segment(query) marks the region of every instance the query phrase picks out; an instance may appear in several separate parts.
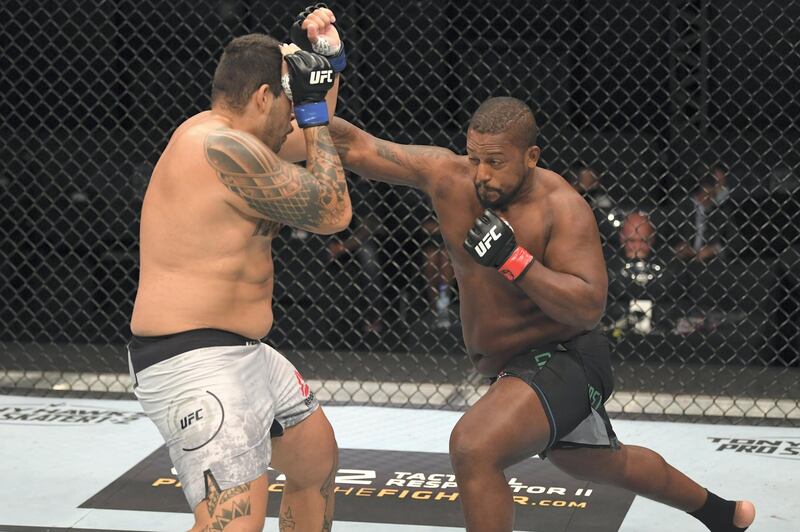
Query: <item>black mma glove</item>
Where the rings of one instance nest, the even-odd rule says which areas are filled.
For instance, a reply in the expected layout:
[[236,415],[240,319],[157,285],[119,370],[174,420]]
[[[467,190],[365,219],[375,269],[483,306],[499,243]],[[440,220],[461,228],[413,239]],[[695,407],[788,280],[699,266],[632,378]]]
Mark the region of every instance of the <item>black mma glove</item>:
[[477,218],[473,226],[469,231],[463,245],[472,258],[483,266],[496,268],[508,281],[515,281],[523,276],[534,262],[534,258],[527,250],[517,245],[512,227],[490,209],[486,209],[482,215]]
[[328,60],[320,55],[303,51],[298,51],[283,57],[289,68],[289,83],[291,91],[291,98],[294,104],[294,112],[298,125],[303,128],[328,124],[328,108],[324,97],[333,85],[334,73]]
[[340,39],[340,44],[338,50],[331,50],[329,44],[326,40],[318,41],[313,46],[308,38],[306,30],[302,29],[302,25],[306,18],[315,10],[321,8],[329,9],[325,3],[319,3],[307,7],[298,14],[290,30],[290,41],[295,44],[304,51],[315,52],[328,58],[334,71],[338,73],[344,70],[346,66],[346,58],[344,44],[341,31],[337,26],[336,29]]

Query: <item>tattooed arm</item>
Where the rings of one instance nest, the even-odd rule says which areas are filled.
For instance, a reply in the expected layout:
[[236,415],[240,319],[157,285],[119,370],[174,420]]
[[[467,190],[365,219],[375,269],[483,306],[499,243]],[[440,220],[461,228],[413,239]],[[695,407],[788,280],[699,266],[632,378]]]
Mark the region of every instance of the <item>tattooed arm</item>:
[[463,173],[465,165],[464,158],[444,148],[429,146],[403,145],[379,139],[340,118],[334,118],[330,125],[330,130],[344,167],[368,179],[418,188],[430,193],[435,186],[437,180],[449,174]]
[[204,150],[208,162],[220,179],[233,194],[230,201],[233,206],[252,216],[261,218],[322,234],[331,234],[346,228],[352,216],[350,199],[341,162],[326,127],[312,127],[304,129],[307,157],[306,168],[284,161],[255,137],[239,130],[221,129],[210,132],[205,139]]

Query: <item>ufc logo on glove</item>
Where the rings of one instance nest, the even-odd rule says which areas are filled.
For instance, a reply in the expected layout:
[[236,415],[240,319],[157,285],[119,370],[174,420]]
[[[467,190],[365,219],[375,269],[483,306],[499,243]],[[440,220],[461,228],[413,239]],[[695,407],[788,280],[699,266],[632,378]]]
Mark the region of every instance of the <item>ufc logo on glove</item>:
[[500,274],[510,281],[516,281],[525,274],[534,262],[533,256],[522,247],[517,245],[513,228],[492,210],[487,208],[475,221],[472,227],[468,232],[463,244],[465,249],[477,262],[483,266],[496,268]]
[[327,82],[332,84],[333,80],[333,70],[317,71],[315,70],[310,73],[310,78],[309,83],[313,85]]
[[475,250],[479,257],[483,257],[486,253],[491,247],[491,243],[499,239],[501,235],[496,233],[497,226],[495,224],[483,238],[482,241],[475,246]]

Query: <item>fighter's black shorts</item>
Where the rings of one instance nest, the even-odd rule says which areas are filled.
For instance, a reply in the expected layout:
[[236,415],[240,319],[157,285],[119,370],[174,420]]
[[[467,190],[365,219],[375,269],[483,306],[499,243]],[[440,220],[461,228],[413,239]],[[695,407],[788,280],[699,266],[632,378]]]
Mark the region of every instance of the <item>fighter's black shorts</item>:
[[550,439],[546,448],[540,455],[544,458],[548,449],[587,447],[617,448],[619,444],[604,407],[613,390],[613,379],[608,341],[604,334],[597,329],[582,334],[562,343],[539,347],[514,358],[499,375],[497,379],[511,376],[518,377],[530,385],[540,398],[550,425]]

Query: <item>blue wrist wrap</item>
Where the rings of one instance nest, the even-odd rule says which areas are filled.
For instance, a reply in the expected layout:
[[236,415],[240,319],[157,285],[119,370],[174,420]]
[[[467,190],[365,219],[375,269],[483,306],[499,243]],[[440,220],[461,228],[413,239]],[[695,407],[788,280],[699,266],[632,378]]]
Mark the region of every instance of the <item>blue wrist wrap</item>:
[[294,106],[294,113],[298,124],[301,128],[325,125],[329,124],[328,115],[328,104],[324,101],[303,104]]
[[334,71],[338,73],[344,70],[347,63],[344,45],[344,43],[342,43],[339,51],[336,55],[327,57]]

